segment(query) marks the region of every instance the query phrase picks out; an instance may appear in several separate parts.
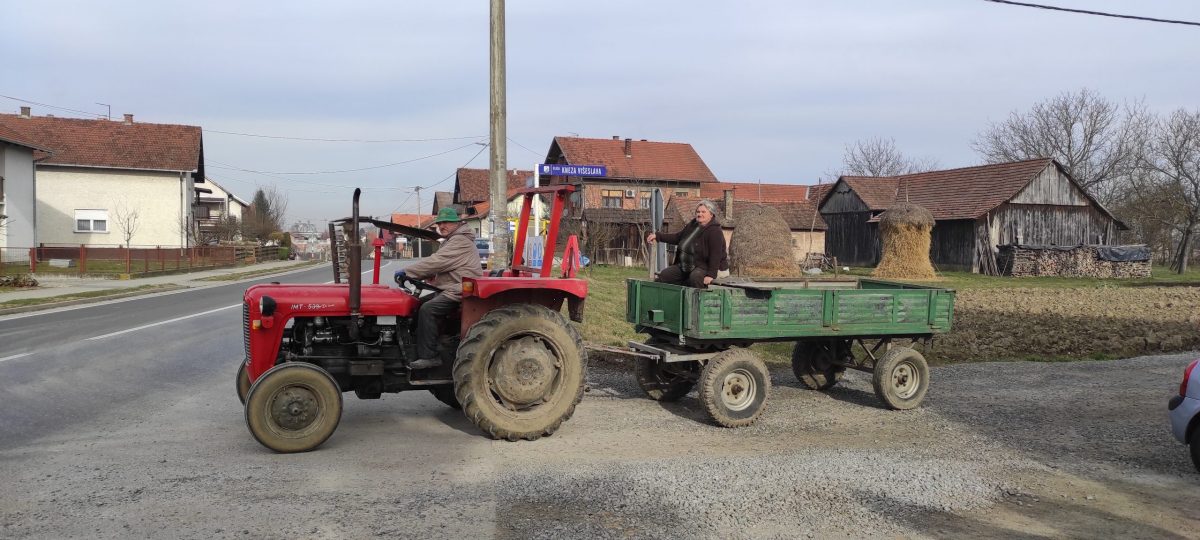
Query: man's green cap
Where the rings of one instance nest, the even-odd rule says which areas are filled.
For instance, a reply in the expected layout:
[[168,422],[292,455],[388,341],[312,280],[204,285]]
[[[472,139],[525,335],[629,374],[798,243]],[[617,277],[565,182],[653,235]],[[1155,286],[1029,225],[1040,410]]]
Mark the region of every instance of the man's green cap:
[[437,216],[433,222],[434,224],[446,222],[451,222],[456,223],[461,221],[461,220],[454,208],[446,207],[445,208],[441,208]]

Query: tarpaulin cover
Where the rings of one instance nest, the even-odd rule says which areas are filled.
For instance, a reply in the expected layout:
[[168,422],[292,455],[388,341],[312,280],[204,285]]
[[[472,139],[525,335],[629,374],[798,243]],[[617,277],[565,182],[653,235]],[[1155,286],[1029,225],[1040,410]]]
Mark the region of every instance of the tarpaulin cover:
[[1081,245],[1032,245],[1018,244],[1010,246],[999,246],[1002,248],[1007,247],[1020,249],[1039,250],[1071,251],[1083,247],[1095,248],[1099,260],[1119,262],[1137,262],[1148,261],[1152,258],[1148,245],[1127,245],[1115,246],[1093,245],[1089,246]]

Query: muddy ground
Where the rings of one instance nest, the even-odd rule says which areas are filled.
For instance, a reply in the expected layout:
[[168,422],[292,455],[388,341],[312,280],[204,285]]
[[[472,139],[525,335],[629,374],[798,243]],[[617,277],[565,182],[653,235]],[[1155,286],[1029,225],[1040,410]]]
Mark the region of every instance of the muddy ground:
[[953,332],[937,339],[930,354],[931,360],[942,363],[1015,359],[1056,360],[1061,359],[1113,358],[1200,349],[1200,287],[1126,287],[1122,288],[1028,288],[963,290],[957,292]]

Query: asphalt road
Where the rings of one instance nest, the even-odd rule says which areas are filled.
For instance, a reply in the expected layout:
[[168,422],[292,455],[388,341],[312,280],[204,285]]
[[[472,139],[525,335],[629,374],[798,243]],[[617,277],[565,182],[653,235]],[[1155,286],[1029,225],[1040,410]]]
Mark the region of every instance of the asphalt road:
[[[112,409],[153,392],[187,393],[189,382],[235,369],[242,355],[240,302],[244,289],[256,283],[324,283],[332,280],[332,269],[325,265],[303,271],[199,289],[191,289],[77,307],[0,318],[0,424],[0,449],[8,448],[109,413]],[[381,280],[408,261],[386,261]]]

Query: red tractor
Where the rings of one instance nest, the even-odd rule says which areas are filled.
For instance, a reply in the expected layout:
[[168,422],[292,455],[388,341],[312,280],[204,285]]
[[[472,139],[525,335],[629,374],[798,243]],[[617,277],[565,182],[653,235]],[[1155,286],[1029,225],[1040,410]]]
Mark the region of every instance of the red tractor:
[[[414,358],[416,315],[421,303],[435,295],[433,286],[408,278],[397,289],[379,284],[379,267],[376,263],[373,284],[362,284],[359,226],[363,221],[406,236],[436,240],[434,232],[358,217],[359,190],[355,190],[352,217],[340,221],[350,227],[347,243],[348,283],[255,285],[246,290],[243,302],[243,330],[246,356],[236,378],[249,430],[261,444],[280,453],[314,450],[331,436],[340,421],[343,392],[352,391],[361,399],[377,399],[384,393],[426,389],[445,404],[459,409],[490,438],[531,441],[553,433],[571,416],[583,393],[587,356],[579,333],[560,312],[565,301],[570,319],[581,323],[588,283],[575,277],[579,258],[575,237],[568,238],[559,276],[551,276],[555,241],[566,200],[575,187],[563,185],[523,190],[523,205],[509,269],[494,269],[485,277],[464,280],[461,313],[444,322],[439,343],[443,365],[426,370],[410,370],[406,363]],[[544,262],[539,269],[526,266],[523,256],[533,197],[543,193],[554,196]]]

